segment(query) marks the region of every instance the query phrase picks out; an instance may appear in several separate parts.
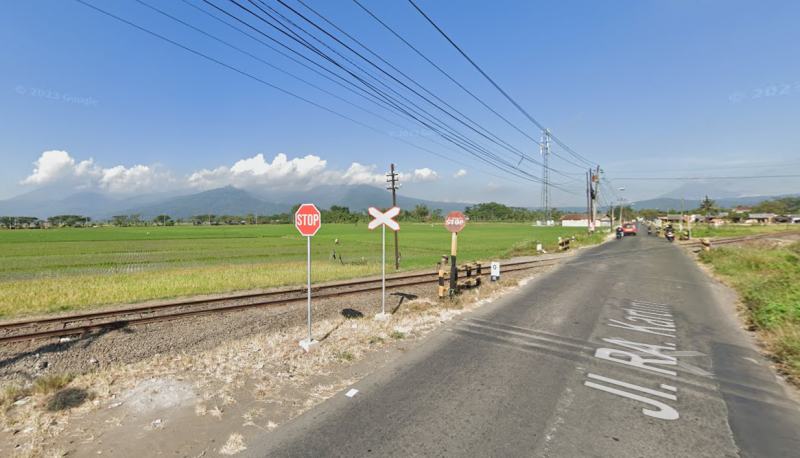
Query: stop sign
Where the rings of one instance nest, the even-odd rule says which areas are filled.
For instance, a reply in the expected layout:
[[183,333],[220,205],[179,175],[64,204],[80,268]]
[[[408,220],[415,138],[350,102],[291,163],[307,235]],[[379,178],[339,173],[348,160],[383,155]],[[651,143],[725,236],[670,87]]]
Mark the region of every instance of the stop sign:
[[321,226],[321,215],[318,209],[312,204],[302,204],[295,214],[295,223],[296,227],[301,234],[305,236],[314,236]]
[[445,218],[445,226],[449,232],[453,233],[457,233],[465,227],[466,223],[466,219],[462,213],[458,211],[451,211]]

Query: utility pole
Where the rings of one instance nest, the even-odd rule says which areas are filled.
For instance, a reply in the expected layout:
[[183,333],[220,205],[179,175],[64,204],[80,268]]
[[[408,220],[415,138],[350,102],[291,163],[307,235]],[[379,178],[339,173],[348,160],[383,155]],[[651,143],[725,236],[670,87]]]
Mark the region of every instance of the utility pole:
[[[593,232],[596,227],[596,219],[598,203],[599,191],[599,179],[600,167],[598,164],[596,173],[593,174],[591,170],[589,172],[592,178],[591,181],[594,185],[594,187],[591,191],[591,203],[590,228],[590,232]],[[590,184],[591,189],[591,183]]]
[[[387,180],[387,190],[392,190],[392,199],[393,207],[396,207],[396,190],[402,186],[399,182],[398,174],[395,170],[396,164],[391,164],[391,172],[386,174]],[[394,231],[395,261],[395,269],[398,270],[399,268],[399,259],[398,236],[398,231]]]
[[591,225],[592,211],[592,188],[590,178],[591,171],[586,173],[586,182],[587,212],[587,232],[590,232]]
[[550,152],[550,133],[549,129],[544,129],[541,145],[541,151],[543,168],[542,177],[542,192],[541,201],[542,217],[545,227],[550,219],[550,187],[548,159]]

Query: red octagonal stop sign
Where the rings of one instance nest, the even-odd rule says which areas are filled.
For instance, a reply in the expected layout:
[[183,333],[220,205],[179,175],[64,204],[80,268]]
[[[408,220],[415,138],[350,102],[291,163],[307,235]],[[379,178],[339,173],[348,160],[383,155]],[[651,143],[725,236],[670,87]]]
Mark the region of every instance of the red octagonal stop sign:
[[314,236],[321,226],[321,215],[318,209],[312,204],[303,204],[297,211],[295,215],[295,224],[300,233],[305,236]]
[[451,211],[445,218],[445,226],[449,232],[453,233],[457,233],[465,227],[466,223],[466,219],[462,213],[458,211]]

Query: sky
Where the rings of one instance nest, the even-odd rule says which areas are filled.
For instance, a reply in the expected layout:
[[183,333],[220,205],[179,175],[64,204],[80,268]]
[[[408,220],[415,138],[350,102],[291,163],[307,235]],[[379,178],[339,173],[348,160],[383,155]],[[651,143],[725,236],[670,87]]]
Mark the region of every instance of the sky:
[[[430,200],[461,202],[495,202],[531,208],[542,204],[541,130],[468,61],[406,0],[358,0],[361,4],[476,97],[471,96],[371,17],[353,0],[302,0],[305,4],[372,51],[373,56],[296,0],[282,1],[368,58],[372,64],[352,53],[275,0],[236,0],[252,11],[269,6],[317,37],[301,36],[374,87],[391,89],[392,101],[431,118],[427,126],[394,110],[342,71],[228,0],[30,0],[0,2],[0,201],[49,185],[99,192],[118,197],[168,191],[200,191],[228,185],[266,190],[308,189],[321,184],[383,184],[392,162],[401,172],[402,194]],[[416,5],[524,111],[571,150],[551,142],[550,171],[552,207],[585,206],[585,175],[590,165],[601,167],[601,203],[650,199],[690,183],[740,195],[800,194],[800,61],[798,57],[800,2],[789,0],[623,0],[619,1],[413,0]],[[466,148],[441,136],[430,122],[440,122],[475,146]],[[171,43],[87,6],[94,6],[175,43]],[[247,36],[210,16],[223,18],[251,35]],[[404,83],[399,85],[374,66],[378,66]],[[266,47],[265,43],[293,57],[296,62]],[[153,6],[185,23],[178,22],[146,6]],[[220,12],[214,5],[253,27]],[[337,84],[308,68],[330,76]]]

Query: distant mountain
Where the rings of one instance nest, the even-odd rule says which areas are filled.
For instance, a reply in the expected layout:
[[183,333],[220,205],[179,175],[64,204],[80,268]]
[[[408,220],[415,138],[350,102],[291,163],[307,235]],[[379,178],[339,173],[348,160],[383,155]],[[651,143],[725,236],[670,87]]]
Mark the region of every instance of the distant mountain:
[[89,191],[71,192],[67,189],[57,188],[46,188],[9,199],[0,202],[0,215],[29,216],[35,216],[43,219],[51,216],[67,214],[75,214],[91,216],[95,214],[110,210],[117,206],[117,201],[102,194]]
[[[682,208],[681,199],[671,198],[659,198],[641,201],[637,201],[633,206],[636,210],[647,209],[655,209],[663,211],[683,209],[687,211],[698,208],[701,205],[702,199],[684,199]],[[729,198],[716,198],[710,194],[709,196],[719,208],[731,208],[737,206],[752,206],[761,202],[775,199],[783,197],[798,197],[800,194],[788,194],[790,195],[768,196],[744,196]]]
[[100,215],[99,219],[110,219],[113,215],[126,214],[140,214],[142,220],[151,220],[160,214],[168,215],[174,219],[203,214],[228,215],[245,215],[249,214],[264,215],[270,215],[287,212],[291,209],[291,205],[266,202],[255,197],[246,191],[229,186],[215,189],[194,194],[174,197],[159,202],[137,205],[126,208],[120,208],[112,214],[106,214]]
[[[277,202],[287,203],[291,206],[301,203],[314,203],[319,209],[328,209],[333,205],[344,206],[349,208],[351,212],[359,212],[370,207],[392,207],[391,192],[374,186],[366,185],[323,185],[304,192],[289,192],[249,190],[255,196]],[[397,205],[404,209],[412,209],[416,205],[426,205],[432,210],[441,209],[444,214],[456,210],[463,211],[465,207],[471,205],[467,203],[453,203],[420,199],[404,196],[398,192],[397,197]]]
[[701,183],[688,183],[659,197],[659,199],[675,199],[679,200],[682,198],[688,200],[702,200],[706,195],[714,200],[730,198],[736,198],[741,196],[741,194],[734,192],[717,188]]

